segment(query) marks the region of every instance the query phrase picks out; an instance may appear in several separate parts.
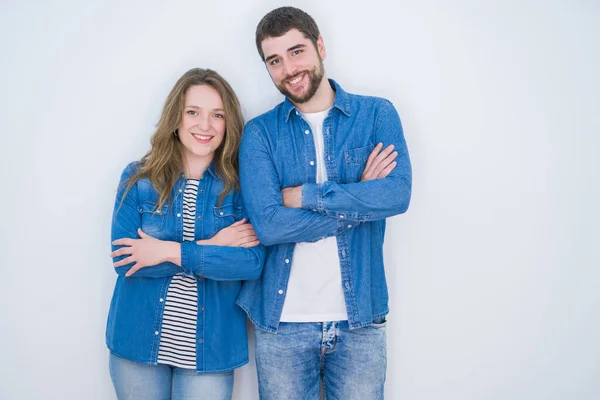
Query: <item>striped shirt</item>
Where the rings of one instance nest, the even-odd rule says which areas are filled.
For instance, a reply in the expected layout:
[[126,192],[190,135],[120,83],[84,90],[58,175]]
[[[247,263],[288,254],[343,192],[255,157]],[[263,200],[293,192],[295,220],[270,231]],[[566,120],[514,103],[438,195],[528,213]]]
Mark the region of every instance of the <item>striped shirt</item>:
[[[181,273],[173,276],[168,289],[165,304],[162,323],[162,330],[157,363],[181,368],[196,369],[196,331],[198,298],[196,277],[185,276]],[[183,196],[183,241],[195,241],[195,226],[196,200],[199,183],[198,179],[188,179]]]

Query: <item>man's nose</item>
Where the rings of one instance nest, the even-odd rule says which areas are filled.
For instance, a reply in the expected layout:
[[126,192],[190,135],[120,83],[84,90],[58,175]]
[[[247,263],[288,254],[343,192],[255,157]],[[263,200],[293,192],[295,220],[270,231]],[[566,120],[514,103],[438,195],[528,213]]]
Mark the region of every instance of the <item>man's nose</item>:
[[291,77],[292,76],[297,72],[297,68],[293,63],[287,62],[284,65],[284,71],[287,77]]

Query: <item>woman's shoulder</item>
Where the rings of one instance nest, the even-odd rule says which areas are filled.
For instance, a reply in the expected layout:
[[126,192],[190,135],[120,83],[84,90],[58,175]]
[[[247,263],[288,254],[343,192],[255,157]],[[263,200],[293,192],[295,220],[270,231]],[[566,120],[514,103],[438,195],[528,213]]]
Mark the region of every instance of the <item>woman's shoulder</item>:
[[140,170],[141,166],[141,162],[139,161],[133,161],[128,164],[124,169],[122,173],[122,180],[128,179],[134,175]]

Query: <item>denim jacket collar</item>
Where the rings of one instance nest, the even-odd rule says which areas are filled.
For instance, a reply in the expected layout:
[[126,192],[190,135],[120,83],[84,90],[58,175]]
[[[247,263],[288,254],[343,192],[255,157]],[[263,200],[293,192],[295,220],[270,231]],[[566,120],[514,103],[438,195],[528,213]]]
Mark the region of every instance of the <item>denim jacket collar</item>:
[[[338,83],[332,79],[328,79],[331,86],[335,93],[335,98],[334,102],[333,107],[339,109],[343,114],[347,116],[351,116],[350,101],[348,93],[344,91]],[[294,104],[286,97],[284,102],[282,106],[283,108],[283,114],[285,117],[285,122],[288,122],[292,111],[300,112]]]

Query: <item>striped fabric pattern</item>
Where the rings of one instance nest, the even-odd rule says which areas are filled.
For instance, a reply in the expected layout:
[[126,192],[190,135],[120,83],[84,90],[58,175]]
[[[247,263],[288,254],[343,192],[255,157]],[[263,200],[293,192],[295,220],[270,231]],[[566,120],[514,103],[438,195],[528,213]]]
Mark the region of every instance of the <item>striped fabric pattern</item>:
[[[177,274],[172,279],[167,292],[163,317],[158,359],[158,363],[181,368],[196,369],[196,337],[197,305],[198,299],[196,278]],[[191,241],[195,240],[195,228],[196,200],[199,183],[198,179],[188,179],[183,196],[183,241]]]

